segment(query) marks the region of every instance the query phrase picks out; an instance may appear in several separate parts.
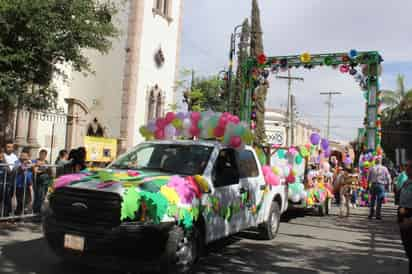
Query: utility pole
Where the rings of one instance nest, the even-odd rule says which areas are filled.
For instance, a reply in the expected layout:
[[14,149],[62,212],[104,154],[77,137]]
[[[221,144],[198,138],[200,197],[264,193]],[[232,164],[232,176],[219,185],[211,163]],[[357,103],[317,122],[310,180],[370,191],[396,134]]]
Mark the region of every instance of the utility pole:
[[296,100],[292,99],[292,82],[295,81],[304,81],[304,78],[300,77],[292,77],[291,74],[290,69],[288,69],[288,76],[276,76],[277,79],[284,79],[288,80],[288,88],[287,107],[287,111],[286,109],[288,123],[287,134],[287,146],[289,146],[293,145],[294,141],[294,111],[291,109],[293,108],[292,104]]
[[326,103],[327,107],[328,105],[327,122],[327,131],[326,135],[328,140],[330,139],[331,119],[331,111],[333,107],[332,98],[333,95],[339,95],[343,93],[341,92],[320,92],[320,95],[328,96],[328,100]]

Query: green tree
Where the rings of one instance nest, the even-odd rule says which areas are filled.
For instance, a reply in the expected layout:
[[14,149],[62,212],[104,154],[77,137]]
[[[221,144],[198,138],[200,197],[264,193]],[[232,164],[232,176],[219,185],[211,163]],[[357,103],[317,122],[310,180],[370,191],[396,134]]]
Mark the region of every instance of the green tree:
[[224,81],[215,76],[211,76],[213,77],[208,77],[196,79],[193,86],[194,90],[198,90],[202,95],[203,97],[201,101],[200,105],[202,109],[206,110],[210,109],[217,112],[223,112],[227,111],[227,106],[226,101],[223,96],[224,92],[222,87],[226,84]]
[[[57,96],[56,91],[52,85],[52,80],[55,75],[65,76],[62,66],[70,65],[75,71],[92,72],[92,67],[83,49],[93,49],[106,54],[111,47],[111,40],[119,34],[112,22],[112,17],[116,14],[117,10],[110,0],[97,1],[93,0],[0,0],[0,108],[2,112],[0,124],[0,128],[6,127],[10,123],[12,114],[16,108],[23,108],[37,110],[45,110],[55,107]],[[2,135],[3,138],[10,137]]]
[[[265,109],[265,105],[268,89],[267,83],[261,85],[254,91],[256,98],[255,105],[256,117],[255,144],[261,144],[265,143],[266,139],[265,128],[264,123]],[[252,19],[251,32],[251,38],[250,55],[256,58],[257,57],[262,54],[264,54],[263,41],[263,34],[261,25],[260,12],[257,0],[252,0],[252,14],[251,21]]]
[[193,70],[183,69],[180,73],[180,80],[177,81],[176,84],[177,89],[183,93],[183,101],[187,106],[189,111],[202,111],[210,109],[214,111],[221,112],[227,111],[227,106],[224,95],[224,89],[225,81],[221,79],[217,76],[205,77],[201,77],[195,78],[194,72]]

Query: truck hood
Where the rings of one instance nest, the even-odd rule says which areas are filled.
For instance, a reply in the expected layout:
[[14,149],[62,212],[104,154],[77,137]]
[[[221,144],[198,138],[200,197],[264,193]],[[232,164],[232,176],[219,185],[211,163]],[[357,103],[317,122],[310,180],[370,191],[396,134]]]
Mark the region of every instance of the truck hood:
[[193,176],[186,176],[174,175],[166,173],[143,170],[137,171],[111,170],[88,171],[83,173],[66,175],[60,177],[54,182],[53,189],[65,188],[78,189],[84,189],[115,193],[119,194],[122,198],[121,211],[121,221],[126,220],[135,220],[143,215],[143,219],[150,220],[156,223],[176,221],[182,224],[187,228],[190,228],[199,215],[201,194],[207,192],[204,187],[208,187],[203,177],[199,175]]
[[[81,180],[72,182],[64,186],[71,188],[86,189],[100,191],[116,193],[123,197],[125,189],[129,188],[130,182],[132,176],[128,176],[129,171],[121,170],[102,170],[99,172],[109,172],[117,175],[117,180],[109,181],[104,181],[98,176],[96,176],[90,180],[83,181]],[[137,179],[133,182],[140,182],[156,180],[156,178],[169,177],[173,175],[173,174],[157,172],[151,172],[135,171],[141,175],[137,176],[133,176]],[[90,173],[86,173],[87,178],[94,175]],[[127,175],[129,180],[125,180]]]

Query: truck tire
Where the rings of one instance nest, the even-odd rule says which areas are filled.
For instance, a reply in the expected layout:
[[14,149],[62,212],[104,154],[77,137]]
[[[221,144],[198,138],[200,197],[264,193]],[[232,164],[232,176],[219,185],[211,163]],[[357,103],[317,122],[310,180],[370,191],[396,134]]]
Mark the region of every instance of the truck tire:
[[191,232],[186,233],[181,226],[175,226],[170,230],[168,239],[165,248],[165,252],[162,259],[161,266],[161,273],[175,274],[180,273],[189,273],[200,255],[202,243],[201,244],[202,239],[198,229],[194,226]]
[[280,212],[280,208],[279,204],[275,201],[273,201],[271,205],[269,216],[267,221],[263,223],[259,226],[260,234],[261,238],[264,240],[271,240],[275,238],[277,234],[279,229],[281,213]]

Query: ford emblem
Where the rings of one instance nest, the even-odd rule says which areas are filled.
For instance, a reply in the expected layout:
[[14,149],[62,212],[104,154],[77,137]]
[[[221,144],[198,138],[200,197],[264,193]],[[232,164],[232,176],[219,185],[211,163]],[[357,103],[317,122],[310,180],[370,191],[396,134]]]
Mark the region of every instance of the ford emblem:
[[77,208],[88,209],[88,206],[85,204],[80,202],[76,202],[72,204],[72,206]]

